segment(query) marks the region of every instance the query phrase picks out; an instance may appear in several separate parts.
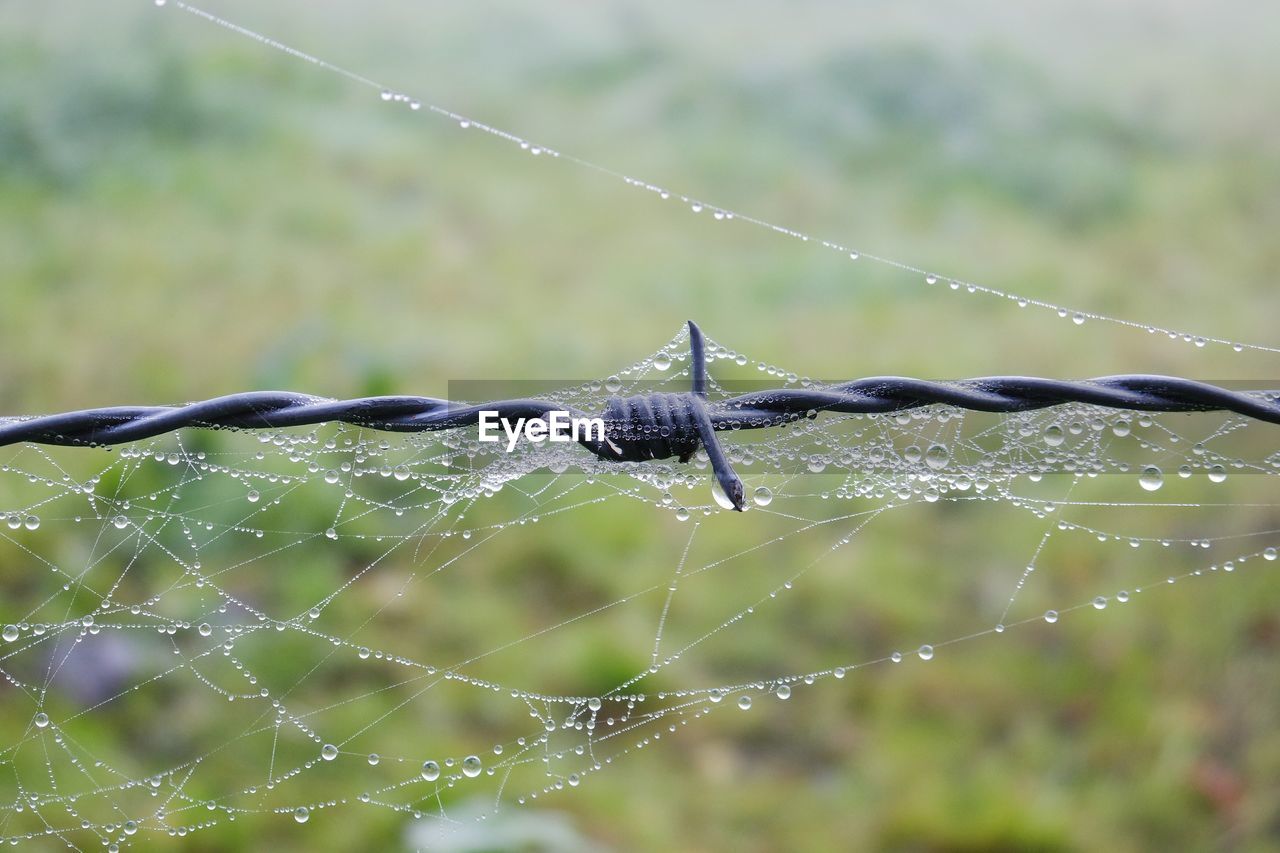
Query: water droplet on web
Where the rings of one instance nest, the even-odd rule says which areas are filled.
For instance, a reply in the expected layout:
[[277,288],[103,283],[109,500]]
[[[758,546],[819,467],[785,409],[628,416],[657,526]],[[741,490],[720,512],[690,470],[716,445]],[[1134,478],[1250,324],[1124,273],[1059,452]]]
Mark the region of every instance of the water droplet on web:
[[1051,447],[1056,447],[1062,445],[1065,440],[1065,434],[1063,430],[1059,425],[1054,424],[1045,428],[1043,435],[1043,440],[1045,444]]
[[675,516],[678,521],[687,521],[690,517],[690,512],[687,508],[681,507],[676,511]]
[[310,814],[308,807],[300,806],[294,810],[293,815],[295,821],[299,823],[306,823],[309,819]]
[[1121,603],[1125,603],[1129,601],[1130,595],[1128,591],[1123,590],[1118,592],[1116,596],[1116,600]]
[[333,744],[325,744],[322,749],[321,754],[322,759],[326,761],[332,761],[338,757],[339,751],[338,747]]
[[773,493],[769,488],[762,486],[755,489],[753,493],[753,502],[758,506],[764,507],[769,505],[773,499]]
[[1160,489],[1164,482],[1164,477],[1160,468],[1155,466],[1147,466],[1143,470],[1139,478],[1139,483],[1144,490],[1151,491],[1156,491]]
[[19,638],[20,634],[18,627],[15,625],[11,624],[5,626],[1,635],[4,641],[9,642],[14,642]]
[[653,367],[660,371],[665,371],[669,369],[672,363],[670,355],[665,351],[661,351],[653,357],[652,362]]
[[34,723],[37,728],[46,728],[49,724],[50,720],[47,714],[43,712],[38,712],[34,718]]
[[925,644],[920,647],[917,653],[920,659],[927,661],[932,659],[934,656],[934,649],[932,645]]
[[434,781],[439,778],[441,772],[439,764],[433,760],[428,760],[423,763],[420,774],[423,779],[427,781]]
[[606,378],[605,389],[611,394],[620,392],[622,385],[621,379],[618,376],[614,375]]
[[1047,610],[1044,615],[1044,621],[1051,624],[1057,622],[1059,618],[1059,613],[1055,610]]
[[789,685],[781,684],[776,689],[775,694],[778,699],[785,700],[790,698],[792,691]]
[[1273,547],[1268,547],[1263,552],[1264,559],[1270,561],[1275,561],[1277,558],[1277,548]]
[[1227,473],[1224,466],[1220,464],[1215,464],[1208,469],[1208,479],[1214,483],[1223,483],[1227,478]]
[[463,759],[462,766],[462,771],[465,776],[469,778],[474,778],[481,774],[482,768],[482,763],[480,758],[474,754]]
[[950,454],[948,449],[945,445],[939,444],[934,444],[929,447],[924,458],[927,466],[934,470],[940,470],[948,465],[950,458]]
[[36,531],[40,526],[40,520],[38,516],[30,515],[25,518],[24,524],[25,528],[30,531]]
[[250,490],[246,496],[248,501],[252,503],[258,502],[260,498],[260,493],[256,490]]
[[118,529],[125,529],[128,525],[128,519],[122,515],[117,515],[113,520],[113,525]]
[[1107,599],[1103,596],[1098,596],[1093,599],[1092,605],[1095,609],[1100,610],[1105,609],[1107,605]]
[[752,705],[752,696],[744,694],[738,698],[737,703],[738,708],[744,711],[749,710]]
[[209,637],[212,633],[212,626],[208,623],[201,623],[198,628],[198,633],[203,637]]

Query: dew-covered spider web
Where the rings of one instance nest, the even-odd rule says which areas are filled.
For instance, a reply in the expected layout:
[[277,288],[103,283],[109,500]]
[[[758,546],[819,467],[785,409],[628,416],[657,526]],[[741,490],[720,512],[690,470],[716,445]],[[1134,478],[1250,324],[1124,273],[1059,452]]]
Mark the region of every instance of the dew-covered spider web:
[[[5,679],[1,833],[8,840],[53,837],[81,847],[179,835],[263,812],[304,823],[328,812],[395,811],[445,834],[457,825],[572,794],[664,738],[812,690],[836,690],[888,667],[924,665],[961,643],[1002,642],[1054,622],[1103,618],[1113,608],[1156,607],[1169,585],[1213,583],[1232,573],[1270,570],[1280,532],[1265,526],[1280,460],[1273,427],[1222,414],[1151,415],[1074,405],[1020,415],[983,415],[936,406],[896,415],[824,415],[780,429],[724,434],[752,501],[742,516],[717,505],[705,461],[602,462],[577,445],[522,444],[513,452],[476,440],[476,431],[398,436],[337,425],[251,433],[188,431],[117,450],[11,448],[0,470],[4,512],[0,556],[6,571],[0,669]],[[942,623],[967,631],[860,629],[872,602],[831,599],[827,590],[853,573],[873,580],[887,535],[928,541],[956,523],[998,533],[967,540],[1006,582],[979,601],[928,601],[940,572],[965,572],[965,560],[933,554],[919,571],[921,607],[953,610]],[[598,412],[610,394],[686,385],[690,366],[679,337],[618,374],[549,396]],[[1060,549],[1090,553],[1097,596],[1065,601],[1053,596]],[[712,343],[712,375],[740,370],[747,356]],[[813,384],[774,366],[749,363],[780,386]],[[752,647],[753,636],[795,636],[786,654]],[[493,588],[503,588],[508,606],[486,611]],[[131,747],[149,741],[144,762]],[[525,549],[535,527],[539,551]]]
[[[893,415],[817,415],[780,428],[721,433],[728,456],[747,486],[747,512],[731,512],[716,499],[707,461],[603,462],[578,445],[480,444],[475,429],[402,435],[337,425],[254,432],[188,430],[116,449],[21,447],[0,448],[0,841],[115,849],[186,836],[247,819],[305,824],[396,817],[422,845],[608,784],[634,761],[659,760],[682,772],[680,749],[660,749],[691,726],[741,734],[742,721],[780,713],[826,691],[872,690],[895,673],[1083,627],[1085,632],[1127,608],[1160,608],[1189,584],[1209,586],[1277,568],[1279,428],[1225,413],[1151,414],[1077,405],[995,416],[935,405]],[[495,136],[546,162],[565,161],[614,177],[664,203],[775,232],[858,262],[888,263],[913,281],[1055,312],[1070,325],[1096,321],[1169,337],[1178,345],[1276,352],[1273,348],[1117,319],[943,276],[779,226],[598,166],[414,98],[192,7],[167,3],[376,91],[381,100]],[[689,389],[688,333],[681,332],[646,357],[599,379],[548,391],[546,400],[601,413],[609,396]],[[712,403],[753,386],[798,388],[824,384],[737,350],[731,331],[708,347]]]

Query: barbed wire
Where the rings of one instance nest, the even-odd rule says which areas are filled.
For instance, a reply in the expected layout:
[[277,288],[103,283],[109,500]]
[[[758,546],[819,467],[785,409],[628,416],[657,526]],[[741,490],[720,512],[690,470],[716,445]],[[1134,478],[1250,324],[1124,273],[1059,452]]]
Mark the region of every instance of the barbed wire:
[[[612,461],[644,461],[677,457],[685,463],[701,448],[706,452],[720,486],[738,511],[745,505],[744,488],[715,435],[721,431],[776,427],[821,413],[888,414],[939,404],[992,413],[1015,413],[1074,403],[1145,412],[1225,411],[1280,425],[1280,391],[1239,392],[1203,382],[1161,375],[1117,375],[1077,381],[1015,376],[996,376],[946,382],[900,377],[872,377],[814,388],[761,390],[710,402],[704,337],[696,323],[688,321],[692,390],[609,398],[601,418],[605,428],[602,440],[587,431],[575,439],[601,459]],[[258,391],[233,394],[180,406],[107,407],[0,422],[0,447],[23,443],[70,446],[107,446],[139,441],[184,428],[263,430],[336,422],[384,431],[417,432],[448,430],[478,425],[482,412],[494,412],[499,419],[510,422],[564,412],[569,418],[590,418],[594,415],[570,406],[539,399],[510,399],[470,405],[422,396],[384,396],[336,400],[292,392]]]

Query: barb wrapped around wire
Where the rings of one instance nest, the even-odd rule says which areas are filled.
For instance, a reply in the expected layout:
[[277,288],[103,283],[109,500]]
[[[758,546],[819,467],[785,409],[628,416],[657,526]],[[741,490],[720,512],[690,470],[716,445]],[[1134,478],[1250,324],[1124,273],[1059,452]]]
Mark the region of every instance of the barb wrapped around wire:
[[[689,321],[692,390],[678,393],[655,393],[608,399],[602,418],[605,423],[604,441],[588,434],[578,441],[601,459],[621,462],[673,458],[687,463],[700,447],[706,451],[718,483],[738,511],[745,506],[745,490],[716,437],[717,431],[774,427],[822,412],[869,414],[897,412],[937,404],[993,413],[1022,412],[1075,402],[1127,410],[1162,412],[1225,411],[1280,425],[1280,394],[1251,395],[1192,380],[1158,375],[1118,375],[1078,381],[1012,376],[989,377],[947,382],[897,377],[865,378],[819,388],[777,389],[753,392],[714,402],[709,401],[704,337],[696,323]],[[462,406],[443,399],[412,396],[386,396],[337,401],[289,392],[245,392],[175,407],[110,407],[0,422],[0,447],[21,443],[73,446],[104,446],[138,441],[183,428],[265,429],[338,422],[379,430],[409,432],[448,430],[476,425],[482,411],[495,412],[501,419],[543,418],[555,410],[579,418],[590,414],[545,400],[517,399]]]

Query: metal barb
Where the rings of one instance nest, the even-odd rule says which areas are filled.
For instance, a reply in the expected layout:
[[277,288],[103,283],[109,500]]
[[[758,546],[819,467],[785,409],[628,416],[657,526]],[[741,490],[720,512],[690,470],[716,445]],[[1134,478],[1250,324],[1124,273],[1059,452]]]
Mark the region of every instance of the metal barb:
[[[898,412],[938,404],[985,412],[1020,412],[1073,403],[1148,412],[1226,411],[1280,425],[1280,391],[1247,394],[1196,381],[1160,375],[1120,375],[1075,381],[1001,375],[946,383],[899,377],[866,378],[822,387],[758,391],[714,402],[709,401],[705,339],[696,323],[688,321],[692,384],[689,392],[648,394],[608,400],[604,414],[607,431],[604,442],[585,435],[579,442],[601,459],[623,462],[677,457],[687,463],[700,446],[708,456],[717,481],[737,511],[745,507],[745,490],[717,438],[716,431],[774,427],[822,412],[869,414]],[[460,407],[438,397],[390,396],[335,400],[289,392],[258,391],[235,394],[181,406],[102,408],[0,422],[0,447],[23,443],[71,446],[102,446],[134,442],[184,428],[268,429],[337,422],[386,431],[417,432],[453,429],[476,425],[481,411],[495,411],[504,419],[544,417],[551,411],[565,411],[572,416],[591,417],[587,413],[541,400],[521,398]]]

